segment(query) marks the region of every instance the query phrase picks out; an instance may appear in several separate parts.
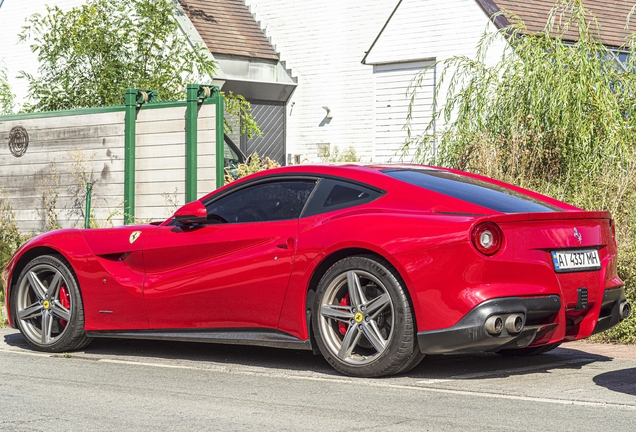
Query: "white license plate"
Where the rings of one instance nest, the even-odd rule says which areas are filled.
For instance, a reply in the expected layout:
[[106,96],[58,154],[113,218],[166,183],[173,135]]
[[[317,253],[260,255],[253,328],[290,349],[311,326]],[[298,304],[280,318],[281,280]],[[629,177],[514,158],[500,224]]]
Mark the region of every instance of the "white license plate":
[[596,270],[601,268],[601,264],[598,252],[596,249],[587,249],[585,250],[574,250],[552,251],[551,253],[554,267],[556,272],[580,271],[587,270]]

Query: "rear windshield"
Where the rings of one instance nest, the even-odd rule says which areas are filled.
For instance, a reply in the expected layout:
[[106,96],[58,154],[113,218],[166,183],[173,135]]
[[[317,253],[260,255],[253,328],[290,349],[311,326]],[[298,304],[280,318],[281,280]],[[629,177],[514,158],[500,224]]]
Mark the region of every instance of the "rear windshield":
[[468,177],[444,171],[426,169],[418,170],[414,169],[408,170],[383,170],[382,172],[396,179],[437,192],[493,210],[505,213],[547,212],[562,211],[559,208],[539,200],[494,184]]

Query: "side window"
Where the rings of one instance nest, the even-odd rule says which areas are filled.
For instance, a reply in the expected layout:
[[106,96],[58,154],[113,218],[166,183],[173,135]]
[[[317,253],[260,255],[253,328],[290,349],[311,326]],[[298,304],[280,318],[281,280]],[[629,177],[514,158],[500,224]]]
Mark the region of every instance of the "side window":
[[219,199],[207,204],[208,223],[240,223],[284,220],[298,218],[311,192],[315,186],[315,181],[294,180],[264,183],[246,187]]
[[305,209],[302,216],[305,217],[340,209],[371,202],[381,196],[383,192],[355,183],[333,179],[322,179],[319,184],[318,189]]
[[323,204],[323,207],[330,207],[337,206],[348,203],[355,205],[357,201],[363,201],[369,197],[369,193],[353,185],[349,185],[335,184]]

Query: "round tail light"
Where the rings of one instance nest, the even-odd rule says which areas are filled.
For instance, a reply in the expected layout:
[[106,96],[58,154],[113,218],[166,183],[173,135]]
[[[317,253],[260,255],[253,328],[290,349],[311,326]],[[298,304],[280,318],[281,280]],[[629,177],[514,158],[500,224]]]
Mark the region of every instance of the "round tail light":
[[491,222],[487,222],[478,225],[473,229],[472,236],[472,240],[473,244],[478,251],[483,254],[489,256],[493,255],[499,251],[503,243],[503,235],[500,228],[495,224]]

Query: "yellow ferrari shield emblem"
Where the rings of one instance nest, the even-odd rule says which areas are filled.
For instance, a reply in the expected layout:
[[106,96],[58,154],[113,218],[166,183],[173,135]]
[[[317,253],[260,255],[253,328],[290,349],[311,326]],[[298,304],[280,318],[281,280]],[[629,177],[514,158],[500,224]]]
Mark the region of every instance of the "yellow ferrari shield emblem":
[[44,301],[42,307],[43,305],[44,309],[49,309],[50,305],[50,302],[47,300]]
[[354,317],[355,321],[359,323],[362,322],[363,318],[363,317],[362,313],[358,312],[359,313],[356,313]]
[[130,244],[132,244],[140,237],[141,233],[141,231],[136,231],[132,232],[129,238]]

